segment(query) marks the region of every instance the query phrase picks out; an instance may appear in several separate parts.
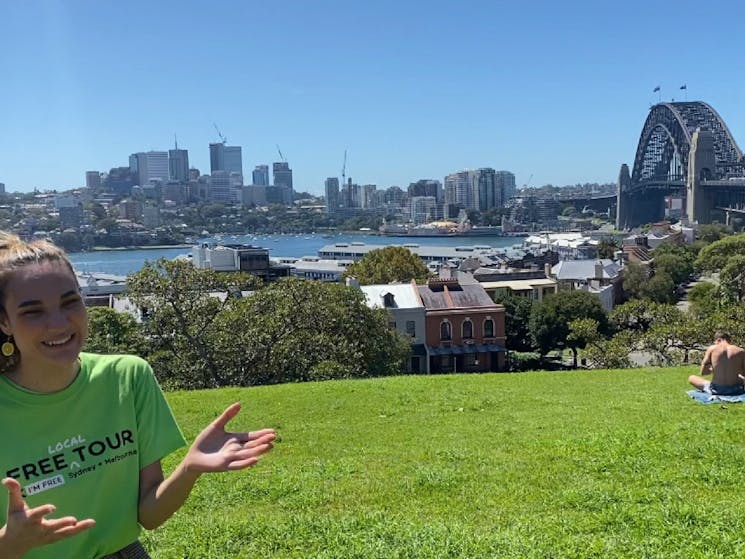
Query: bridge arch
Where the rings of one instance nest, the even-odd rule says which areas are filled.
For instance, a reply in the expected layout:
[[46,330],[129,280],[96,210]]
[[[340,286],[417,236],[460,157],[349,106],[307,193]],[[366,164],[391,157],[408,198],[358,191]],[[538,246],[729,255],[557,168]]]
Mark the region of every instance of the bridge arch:
[[636,152],[631,178],[631,184],[636,185],[651,181],[683,180],[687,172],[691,138],[696,129],[708,131],[713,134],[716,169],[711,169],[712,179],[722,178],[727,175],[727,170],[730,165],[742,164],[743,154],[731,134],[727,126],[715,110],[708,103],[697,102],[682,102],[660,103],[651,108],[642,130]]
[[616,211],[617,227],[624,228],[657,221],[664,217],[664,198],[670,194],[685,197],[685,215],[691,222],[708,223],[717,218],[716,212],[724,208],[745,206],[745,157],[719,114],[708,104],[700,101],[658,103],[651,107],[641,132],[631,173],[626,165],[622,165],[618,183]]

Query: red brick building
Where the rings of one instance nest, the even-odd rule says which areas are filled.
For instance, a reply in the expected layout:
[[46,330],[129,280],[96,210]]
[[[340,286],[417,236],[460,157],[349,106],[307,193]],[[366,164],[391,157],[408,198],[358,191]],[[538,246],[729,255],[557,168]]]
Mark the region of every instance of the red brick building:
[[505,370],[505,326],[504,307],[495,303],[480,284],[460,284],[457,278],[442,277],[430,279],[426,286],[417,286],[425,311],[425,340],[429,364],[428,371],[432,373],[459,372],[484,372]]

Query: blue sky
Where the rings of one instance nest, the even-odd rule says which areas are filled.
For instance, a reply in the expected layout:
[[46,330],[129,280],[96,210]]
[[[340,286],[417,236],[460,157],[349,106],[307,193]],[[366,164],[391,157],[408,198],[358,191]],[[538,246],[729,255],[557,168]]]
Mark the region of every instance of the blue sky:
[[126,165],[130,152],[171,149],[175,132],[194,166],[209,173],[208,143],[218,140],[213,121],[231,144],[243,146],[244,171],[248,176],[255,165],[277,161],[277,143],[293,169],[296,189],[321,193],[326,176],[340,176],[344,151],[348,149],[347,176],[362,184],[406,186],[419,178],[438,178],[463,168],[490,167],[514,171],[518,185],[566,184],[615,181],[621,162],[631,164],[648,107],[659,98],[652,88],[661,85],[662,100],[705,100],[724,118],[739,145],[745,148],[745,74],[742,70],[745,12],[742,2],[635,1],[548,2],[362,0],[211,1],[24,0],[0,2],[0,179],[8,190],[63,189],[84,185],[84,172]]

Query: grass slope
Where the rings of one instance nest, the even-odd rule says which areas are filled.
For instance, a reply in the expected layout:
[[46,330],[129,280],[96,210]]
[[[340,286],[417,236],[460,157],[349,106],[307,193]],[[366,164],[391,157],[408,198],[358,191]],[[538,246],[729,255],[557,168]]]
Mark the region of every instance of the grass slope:
[[[685,395],[686,378],[693,368],[612,371],[405,377],[168,394],[176,415],[190,440],[229,403],[240,399],[245,407],[234,428],[274,426],[282,437],[273,452],[250,472],[204,476],[184,508],[161,529],[144,535],[143,540],[155,559],[240,558],[549,558],[583,557],[684,558],[745,556],[745,467],[745,406],[699,405]],[[164,464],[169,472],[178,456],[172,456]]]

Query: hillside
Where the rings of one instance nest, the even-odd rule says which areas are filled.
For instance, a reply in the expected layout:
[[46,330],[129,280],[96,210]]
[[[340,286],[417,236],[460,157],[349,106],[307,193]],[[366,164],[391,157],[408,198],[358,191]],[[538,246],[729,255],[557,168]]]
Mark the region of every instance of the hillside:
[[[277,427],[281,439],[272,453],[251,472],[203,477],[187,505],[161,529],[143,539],[155,559],[251,557],[274,558],[375,558],[572,557],[740,557],[745,523],[745,493],[740,489],[745,472],[745,406],[698,405],[684,394],[690,367],[674,369],[403,377],[168,394],[170,402],[189,439],[231,401],[241,400],[245,406],[234,427]],[[169,472],[175,457],[164,464]]]

